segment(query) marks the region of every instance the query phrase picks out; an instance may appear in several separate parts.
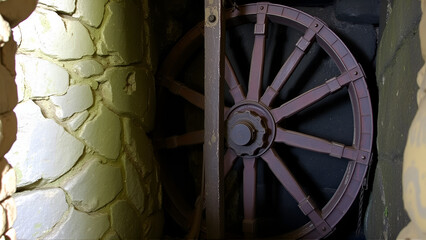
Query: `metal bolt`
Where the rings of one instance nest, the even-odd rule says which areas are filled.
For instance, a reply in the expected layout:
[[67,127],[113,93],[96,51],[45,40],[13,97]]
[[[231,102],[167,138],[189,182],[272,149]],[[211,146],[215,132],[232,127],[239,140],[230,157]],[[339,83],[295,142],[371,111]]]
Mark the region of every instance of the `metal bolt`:
[[358,73],[356,70],[354,74],[355,76],[359,74]]
[[320,26],[316,23],[315,26],[316,27]]
[[260,10],[264,10],[264,6],[260,6]]
[[216,21],[216,16],[214,15],[210,15],[208,18],[209,22],[213,23],[214,22]]
[[367,157],[363,155],[361,158],[363,160],[367,159],[365,158]]
[[323,226],[322,229],[322,231],[326,231],[326,227]]

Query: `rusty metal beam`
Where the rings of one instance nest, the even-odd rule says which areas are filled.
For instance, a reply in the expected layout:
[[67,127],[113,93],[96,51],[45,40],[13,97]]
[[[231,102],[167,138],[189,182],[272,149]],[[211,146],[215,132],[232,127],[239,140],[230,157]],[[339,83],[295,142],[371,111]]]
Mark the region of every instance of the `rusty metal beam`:
[[207,239],[224,239],[224,196],[223,172],[224,140],[224,102],[223,98],[224,66],[224,36],[225,38],[222,4],[222,0],[205,0],[205,99],[205,124],[204,146],[206,205]]

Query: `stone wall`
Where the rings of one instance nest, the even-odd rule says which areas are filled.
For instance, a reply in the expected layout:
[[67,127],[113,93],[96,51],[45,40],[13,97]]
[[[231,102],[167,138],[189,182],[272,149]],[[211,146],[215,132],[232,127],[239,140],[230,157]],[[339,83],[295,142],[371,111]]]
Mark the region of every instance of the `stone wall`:
[[[156,163],[151,142],[146,133],[153,129],[155,102],[154,73],[155,57],[151,50],[151,19],[148,1],[130,0],[126,1],[112,0],[39,0],[36,10],[28,19],[13,29],[13,35],[18,44],[18,52],[16,58],[16,82],[18,93],[15,97],[19,103],[14,110],[18,120],[17,140],[6,156],[16,171],[18,192],[14,195],[17,209],[17,217],[14,225],[19,239],[60,239],[64,238],[81,239],[143,239],[161,236],[162,228],[161,191]],[[12,126],[17,124],[13,113],[2,115],[1,120]]]
[[388,15],[382,18],[386,26],[383,31],[377,55],[377,66],[376,73],[379,92],[379,100],[377,124],[377,143],[378,159],[372,192],[366,215],[365,228],[367,239],[395,239],[400,231],[407,223],[409,219],[404,209],[402,198],[402,186],[401,182],[403,155],[409,127],[417,110],[416,98],[418,87],[416,83],[417,73],[423,64],[420,48],[419,33],[419,23],[421,16],[420,0],[395,0],[393,1],[382,1],[383,6],[382,15]]
[[[426,190],[425,180],[426,172],[425,158],[426,154],[426,123],[426,64],[424,64],[417,76],[417,83],[419,88],[417,94],[417,98],[418,110],[412,123],[408,134],[406,147],[404,153],[403,176],[402,184],[403,190],[404,207],[412,221],[399,233],[398,239],[426,239],[426,208],[425,210]],[[426,0],[421,0],[422,13],[422,18],[419,27],[419,32],[421,49],[423,60],[426,60]]]
[[12,227],[16,218],[16,204],[12,196],[16,189],[16,182],[15,171],[4,156],[9,150],[16,139],[17,125],[16,114],[12,111],[18,101],[15,81],[15,54],[17,49],[17,45],[13,38],[11,29],[29,16],[34,9],[36,4],[36,0],[16,0],[14,1],[0,1],[0,239],[10,240],[16,239],[16,230]]

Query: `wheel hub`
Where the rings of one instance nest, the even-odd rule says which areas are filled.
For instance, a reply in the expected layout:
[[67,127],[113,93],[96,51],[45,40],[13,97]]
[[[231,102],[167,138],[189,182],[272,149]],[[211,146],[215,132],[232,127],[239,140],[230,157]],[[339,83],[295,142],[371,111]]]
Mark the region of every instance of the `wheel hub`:
[[266,150],[272,141],[271,135],[274,131],[274,125],[272,119],[268,110],[259,105],[252,103],[246,104],[239,105],[233,108],[228,116],[226,126],[227,133],[226,138],[228,147],[234,150],[235,153],[240,156],[259,156]]
[[229,137],[231,141],[237,145],[241,146],[245,146],[251,144],[255,138],[257,132],[255,128],[251,123],[252,122],[241,120],[243,121],[236,122],[238,123],[233,126],[232,126]]

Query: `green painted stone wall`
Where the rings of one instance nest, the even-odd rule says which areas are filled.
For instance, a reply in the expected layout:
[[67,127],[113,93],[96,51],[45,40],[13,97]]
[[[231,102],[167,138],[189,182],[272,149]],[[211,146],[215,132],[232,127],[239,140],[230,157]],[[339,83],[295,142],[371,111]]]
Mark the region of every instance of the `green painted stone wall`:
[[374,166],[374,180],[365,218],[365,232],[367,239],[395,239],[402,228],[408,223],[409,219],[404,209],[402,197],[402,172],[403,154],[409,127],[417,110],[416,96],[418,87],[416,83],[417,73],[423,64],[421,53],[418,27],[421,16],[420,0],[396,0],[392,1],[383,1],[382,14],[386,16],[381,24],[385,26],[381,36],[377,56],[376,76],[379,93],[377,124],[377,161]]

